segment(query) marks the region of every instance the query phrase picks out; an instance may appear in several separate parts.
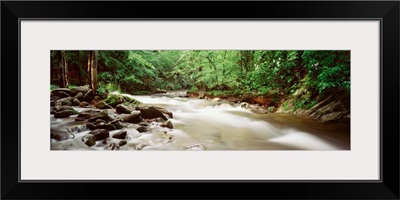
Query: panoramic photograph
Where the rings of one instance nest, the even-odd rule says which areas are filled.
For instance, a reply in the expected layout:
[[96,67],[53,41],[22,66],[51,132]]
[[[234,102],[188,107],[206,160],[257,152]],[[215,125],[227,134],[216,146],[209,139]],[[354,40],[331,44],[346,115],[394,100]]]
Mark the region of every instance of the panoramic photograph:
[[289,150],[350,150],[350,51],[346,50],[75,50],[51,50],[50,55],[50,149],[84,151],[96,150],[105,151],[170,150],[174,151]]

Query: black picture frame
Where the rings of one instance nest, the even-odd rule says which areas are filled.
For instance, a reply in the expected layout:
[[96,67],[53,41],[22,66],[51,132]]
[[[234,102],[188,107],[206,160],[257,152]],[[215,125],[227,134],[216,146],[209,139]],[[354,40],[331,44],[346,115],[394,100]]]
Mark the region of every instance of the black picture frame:
[[[157,2],[153,1],[142,2],[136,1],[69,1],[1,1],[1,95],[1,123],[1,199],[117,199],[121,198],[148,199],[162,199],[166,198],[175,199],[200,199],[204,198],[245,199],[257,198],[266,199],[399,199],[399,5],[399,1],[280,1],[255,1],[251,2],[235,1],[202,2],[178,1],[171,2],[161,1]],[[381,19],[381,120],[381,181],[337,181],[333,182],[315,181],[173,181],[109,182],[81,181],[45,182],[19,182],[19,143],[18,138],[20,106],[19,84],[18,80],[19,74],[19,19],[161,19],[204,20],[227,19],[332,19],[340,20],[357,19]],[[153,193],[143,192],[150,188],[155,188]]]

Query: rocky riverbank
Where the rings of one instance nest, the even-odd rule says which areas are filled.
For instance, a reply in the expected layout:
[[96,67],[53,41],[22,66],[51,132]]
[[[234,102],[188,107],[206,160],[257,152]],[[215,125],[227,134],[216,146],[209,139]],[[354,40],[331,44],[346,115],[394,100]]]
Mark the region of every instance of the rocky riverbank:
[[[156,106],[149,106],[142,103],[133,98],[115,93],[99,96],[94,94],[88,87],[83,86],[70,89],[66,88],[59,88],[51,91],[50,100],[52,124],[51,131],[51,147],[53,150],[82,149],[103,149],[108,150],[129,149],[133,148],[139,150],[148,145],[149,141],[156,140],[162,143],[166,143],[171,142],[173,138],[169,133],[174,127],[171,121],[173,114],[164,108]],[[143,134],[152,133],[152,139],[145,141],[139,138]],[[62,128],[58,127],[58,123],[62,123]],[[198,145],[192,148],[198,149]]]
[[273,113],[288,113],[305,116],[316,120],[323,123],[338,122],[350,123],[350,96],[339,94],[334,94],[324,97],[318,96],[314,98],[317,99],[315,104],[308,108],[296,108],[295,105],[298,101],[297,98],[307,92],[302,89],[290,96],[276,95],[271,96],[253,95],[214,95],[203,92],[191,92],[186,95],[186,97],[203,99],[210,99],[213,101],[226,101],[236,105],[240,105],[242,107],[252,111],[252,112],[264,114]]

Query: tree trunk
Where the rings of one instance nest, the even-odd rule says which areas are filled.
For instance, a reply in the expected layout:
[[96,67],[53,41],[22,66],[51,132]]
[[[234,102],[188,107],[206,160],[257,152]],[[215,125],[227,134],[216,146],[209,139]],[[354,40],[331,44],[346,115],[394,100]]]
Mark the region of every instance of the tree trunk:
[[67,74],[68,72],[68,68],[66,56],[65,51],[57,51],[58,63],[58,73],[59,87],[64,88],[68,87],[68,78]]
[[92,92],[97,93],[98,86],[97,75],[97,59],[98,51],[89,51],[88,66],[88,72],[89,82],[90,88],[94,91]]

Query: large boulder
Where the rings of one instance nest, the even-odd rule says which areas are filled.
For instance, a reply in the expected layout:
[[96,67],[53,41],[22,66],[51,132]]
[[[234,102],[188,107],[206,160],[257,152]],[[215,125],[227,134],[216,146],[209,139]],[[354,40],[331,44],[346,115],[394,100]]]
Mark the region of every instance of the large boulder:
[[122,104],[118,104],[116,107],[116,112],[119,114],[129,114],[133,111],[132,110]]
[[80,103],[79,99],[75,98],[74,100],[73,98],[72,105],[75,106],[79,106],[80,104]]
[[66,93],[68,98],[70,96],[68,95],[70,91],[70,89],[66,88],[58,88],[51,91],[51,96],[57,96],[62,97],[60,96],[65,96]]
[[134,123],[138,123],[142,121],[141,114],[140,112],[136,112],[132,113],[123,117],[122,121],[125,122]]
[[94,136],[95,141],[103,140],[108,138],[109,136],[109,131],[108,131],[104,129],[96,129],[98,130],[94,130],[88,133],[91,134]]
[[82,100],[84,95],[82,92],[80,92],[76,95],[75,96],[74,98],[80,100]]
[[167,118],[157,107],[151,106],[149,107],[138,107],[139,112],[140,110],[141,116],[141,117],[147,119],[151,119],[160,117],[166,120],[167,120]]
[[69,91],[69,94],[72,96],[74,96],[80,93],[84,94],[88,92],[89,91],[89,87],[82,86],[78,86],[78,87],[71,88]]
[[72,103],[73,97],[68,97],[64,98],[61,98],[55,101],[54,105],[57,106],[72,106]]
[[120,131],[116,133],[112,136],[112,138],[121,139],[125,139],[127,135],[127,131],[125,130],[121,131]]
[[92,90],[90,88],[85,94],[83,97],[83,101],[90,102],[92,101],[95,95],[94,94]]
[[79,112],[75,110],[63,110],[61,111],[55,112],[54,117],[57,118],[68,118],[69,116],[79,114]]

